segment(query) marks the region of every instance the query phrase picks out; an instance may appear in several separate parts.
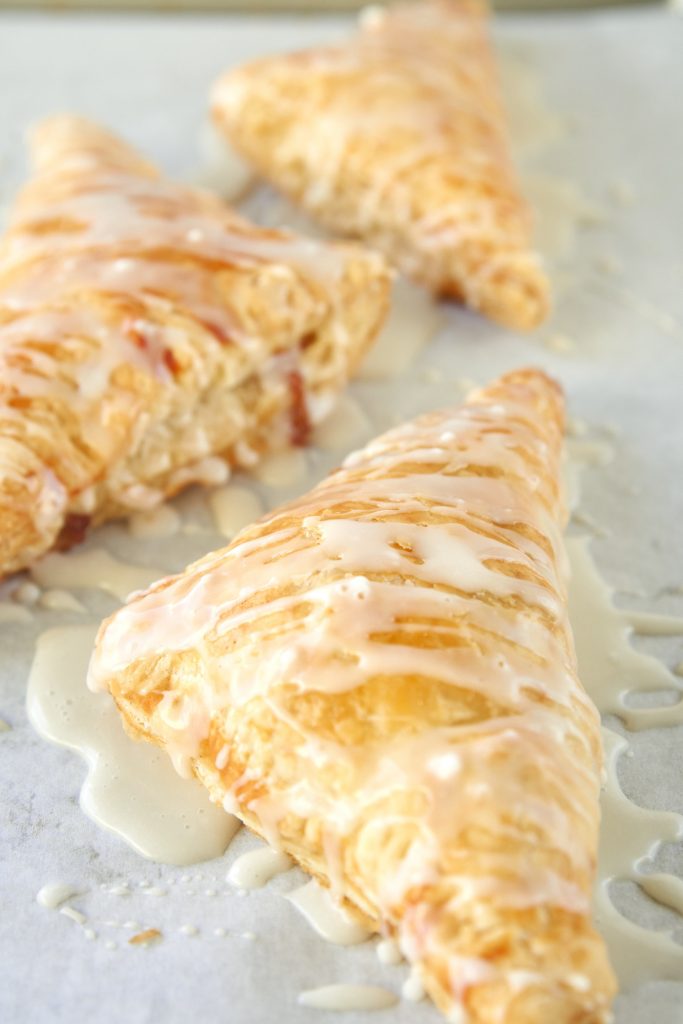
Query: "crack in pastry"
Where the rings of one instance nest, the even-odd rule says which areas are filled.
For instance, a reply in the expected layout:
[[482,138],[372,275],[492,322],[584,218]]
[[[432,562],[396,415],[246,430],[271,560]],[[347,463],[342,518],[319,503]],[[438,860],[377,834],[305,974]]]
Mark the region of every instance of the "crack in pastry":
[[477,0],[426,0],[420,3],[398,4],[370,19],[348,43],[288,55],[262,58],[224,74],[212,91],[212,110],[216,126],[258,171],[330,230],[363,239],[385,253],[398,268],[439,295],[461,301],[503,325],[518,329],[532,329],[544,319],[549,306],[549,286],[531,243],[531,215],[521,192],[510,154],[504,113],[488,34],[486,5]]
[[111,690],[129,732],[165,747],[180,771],[200,778],[214,799],[332,889],[335,898],[373,929],[397,940],[436,1004],[452,1018],[481,1024],[596,1024],[607,1021],[614,983],[602,940],[591,925],[590,907],[596,860],[602,751],[598,714],[579,682],[567,609],[565,552],[561,533],[566,517],[559,480],[564,418],[561,390],[540,371],[524,370],[508,374],[455,409],[425,415],[371,442],[313,490],[243,530],[230,545],[133,598],[101,627],[90,670],[90,686]]
[[68,546],[82,538],[90,523],[153,506],[193,481],[219,481],[229,465],[251,465],[266,451],[291,443],[306,444],[311,427],[327,412],[381,326],[388,304],[389,274],[381,258],[353,246],[316,242],[249,224],[211,194],[168,181],[126,144],[90,121],[58,115],[39,124],[31,135],[34,175],[17,200],[7,234],[0,243],[0,575],[23,567],[53,546]]

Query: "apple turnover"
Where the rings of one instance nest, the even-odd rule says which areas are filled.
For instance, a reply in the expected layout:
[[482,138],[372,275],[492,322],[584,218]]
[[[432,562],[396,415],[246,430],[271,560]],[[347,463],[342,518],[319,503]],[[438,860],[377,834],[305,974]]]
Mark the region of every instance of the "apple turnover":
[[543,321],[549,306],[549,285],[532,248],[530,211],[522,195],[510,154],[505,119],[488,32],[487,7],[478,0],[425,0],[419,3],[399,4],[365,19],[359,32],[345,44],[261,59],[227,72],[212,91],[212,111],[216,125],[261,174],[332,231],[361,238],[385,253],[397,267],[441,296],[456,298],[505,326],[528,330]]
[[389,273],[381,258],[353,246],[315,242],[249,224],[210,194],[166,180],[129,146],[95,124],[70,116],[57,116],[40,123],[32,134],[33,176],[15,204],[8,232],[0,243],[0,575],[23,567],[53,546],[77,541],[89,523],[152,506],[192,481],[218,478],[230,463],[248,465],[273,446],[305,443],[310,424],[323,417],[380,328],[388,303]]
[[370,443],[312,491],[245,529],[230,545],[137,596],[102,626],[91,665],[90,686],[111,691],[130,733],[165,747],[181,772],[198,776],[215,800],[329,887],[340,902],[376,930],[395,938],[437,1005],[453,1020],[482,1024],[592,1024],[607,1021],[614,983],[602,940],[591,925],[591,892],[595,869],[602,756],[599,717],[579,682],[566,601],[565,513],[559,481],[564,415],[560,389],[539,371],[515,371],[472,396],[462,408],[424,415]]

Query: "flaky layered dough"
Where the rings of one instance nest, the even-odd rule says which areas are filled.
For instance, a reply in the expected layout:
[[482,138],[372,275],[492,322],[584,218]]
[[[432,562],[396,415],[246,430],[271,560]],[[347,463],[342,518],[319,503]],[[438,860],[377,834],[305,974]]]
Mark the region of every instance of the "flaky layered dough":
[[272,843],[280,845],[370,926],[396,938],[437,1005],[454,1019],[481,1024],[591,1024],[606,1020],[614,985],[602,940],[591,926],[590,905],[599,821],[598,797],[602,754],[598,715],[579,683],[565,593],[564,510],[558,482],[564,416],[561,392],[542,372],[515,372],[472,396],[463,408],[428,414],[375,440],[314,490],[244,530],[232,544],[137,597],[102,626],[91,667],[90,685],[111,690],[130,732],[165,747],[180,770],[197,775],[217,801]]
[[314,242],[250,225],[210,194],[169,182],[124,143],[94,124],[67,115],[42,122],[32,134],[33,178],[18,198],[8,232],[0,244],[0,575],[22,567],[57,543],[70,544],[82,535],[89,522],[152,506],[193,480],[213,480],[225,470],[214,457],[249,466],[268,448],[305,442],[309,426],[326,412],[379,329],[388,303],[388,271],[380,258],[353,247]]
[[455,298],[504,325],[519,329],[532,329],[545,318],[549,303],[548,283],[531,248],[530,212],[521,193],[510,155],[506,127],[487,28],[487,9],[479,0],[425,0],[374,14],[347,44],[257,60],[227,73],[216,83],[211,97],[214,120],[233,145],[267,178],[332,231],[363,238],[386,254],[397,267],[438,294]]

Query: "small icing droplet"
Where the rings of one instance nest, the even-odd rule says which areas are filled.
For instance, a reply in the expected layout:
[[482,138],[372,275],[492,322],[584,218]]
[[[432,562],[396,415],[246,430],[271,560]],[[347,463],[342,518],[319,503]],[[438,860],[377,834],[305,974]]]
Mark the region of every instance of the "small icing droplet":
[[388,965],[395,965],[401,962],[403,958],[402,954],[397,942],[392,939],[383,939],[377,944],[376,951],[378,958],[381,963]]
[[324,451],[337,452],[347,452],[362,442],[368,435],[371,429],[370,421],[359,404],[349,396],[342,396],[330,413],[315,430],[313,437],[313,443]]
[[425,995],[424,987],[421,979],[417,973],[413,969],[403,984],[401,990],[403,998],[411,1002],[418,1002],[424,999]]
[[49,883],[42,887],[37,894],[36,899],[39,904],[48,909],[56,909],[73,896],[79,895],[79,891],[72,886],[64,883]]
[[81,925],[85,923],[87,919],[86,915],[72,907],[68,906],[63,906],[59,909],[59,913],[67,917],[76,923]]
[[330,942],[341,945],[353,945],[366,941],[370,934],[363,926],[352,920],[335,904],[329,892],[321,887],[313,880],[286,896],[302,914],[308,922],[320,936]]
[[576,346],[574,340],[564,334],[557,333],[548,336],[544,339],[544,343],[547,348],[553,351],[564,354],[574,351]]
[[255,470],[255,474],[260,481],[269,487],[274,488],[287,487],[298,483],[305,477],[307,470],[306,456],[300,448],[292,448],[271,455],[262,460]]
[[467,1024],[468,1020],[468,1014],[464,1007],[460,1004],[456,1004],[448,1015],[448,1020],[449,1024]]
[[248,852],[239,857],[232,865],[227,876],[228,881],[240,889],[254,889],[263,887],[271,878],[278,874],[289,870],[292,866],[292,860],[285,854],[267,847],[263,847]]
[[128,522],[129,533],[138,539],[155,538],[164,538],[172,536],[178,533],[181,525],[181,519],[179,514],[172,506],[163,504],[149,511],[141,512],[131,516]]
[[31,607],[35,605],[41,596],[42,591],[37,585],[29,581],[24,581],[16,587],[12,594],[12,599],[20,604]]
[[209,502],[217,529],[227,538],[231,538],[246,526],[255,521],[263,514],[263,504],[259,496],[250,488],[233,484],[228,484],[213,491],[209,496]]

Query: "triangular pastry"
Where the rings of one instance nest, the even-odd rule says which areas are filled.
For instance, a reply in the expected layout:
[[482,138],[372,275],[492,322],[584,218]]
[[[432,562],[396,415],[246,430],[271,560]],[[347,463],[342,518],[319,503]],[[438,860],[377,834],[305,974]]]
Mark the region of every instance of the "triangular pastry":
[[71,543],[90,522],[151,506],[189,482],[222,472],[215,455],[231,463],[251,463],[273,446],[305,442],[308,426],[324,415],[381,326],[388,302],[389,274],[381,258],[352,246],[315,242],[248,224],[212,195],[166,180],[131,148],[98,126],[77,118],[59,115],[39,124],[32,137],[34,176],[16,202],[8,232],[0,244],[0,575],[22,567],[57,543]]
[[130,731],[166,748],[180,770],[197,775],[218,802],[295,859],[372,927],[396,938],[437,1005],[454,1020],[482,1024],[593,1024],[606,1021],[614,984],[603,943],[590,921],[599,819],[599,789],[602,754],[598,715],[579,682],[566,602],[566,561],[561,530],[566,518],[559,483],[563,420],[562,393],[542,372],[515,372],[473,395],[463,408],[425,415],[375,440],[305,496],[250,525],[228,546],[138,596],[102,626],[89,677],[93,688],[110,688]]
[[548,284],[531,246],[530,214],[512,164],[505,121],[488,32],[486,6],[478,0],[425,0],[419,3],[399,4],[366,20],[358,33],[345,44],[260,59],[226,73],[212,91],[212,112],[217,126],[258,171],[332,231],[361,238],[385,253],[396,266],[437,294],[455,298],[508,327],[528,330],[543,320],[549,306]]

